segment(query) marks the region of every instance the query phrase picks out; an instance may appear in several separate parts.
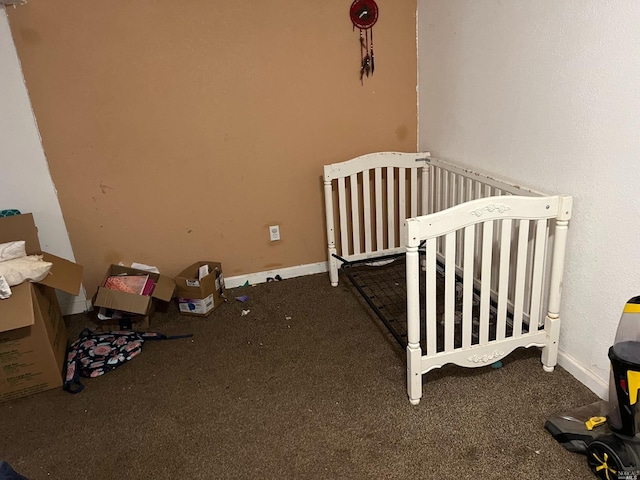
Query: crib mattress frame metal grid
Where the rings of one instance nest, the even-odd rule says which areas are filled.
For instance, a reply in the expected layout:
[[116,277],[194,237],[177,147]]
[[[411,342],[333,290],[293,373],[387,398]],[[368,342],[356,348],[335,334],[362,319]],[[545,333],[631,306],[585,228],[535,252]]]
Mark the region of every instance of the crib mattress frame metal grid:
[[[402,348],[407,348],[407,297],[405,253],[349,262],[340,258],[341,263],[340,269]],[[442,301],[443,293],[439,286],[437,298],[438,323],[437,348],[439,352],[444,350],[443,322],[442,315],[443,308]],[[480,292],[476,290],[474,294],[474,321],[471,344],[479,344],[479,323],[477,319],[480,300]],[[489,338],[494,340],[496,336],[497,305],[493,300],[490,305],[490,325]],[[460,324],[455,326],[454,333],[454,343],[458,349],[462,343],[462,333]],[[421,292],[420,309],[420,320],[425,321],[425,307],[424,296]],[[437,269],[438,280],[444,282],[444,265],[438,262]],[[507,334],[511,333],[513,326],[512,312],[507,312]],[[420,342],[423,352],[427,347],[426,330],[422,329]],[[424,277],[420,276],[420,292],[424,291]],[[462,277],[458,276],[456,280],[456,287],[462,287]],[[461,305],[459,301],[456,315],[461,318]],[[422,260],[425,250],[419,250]]]

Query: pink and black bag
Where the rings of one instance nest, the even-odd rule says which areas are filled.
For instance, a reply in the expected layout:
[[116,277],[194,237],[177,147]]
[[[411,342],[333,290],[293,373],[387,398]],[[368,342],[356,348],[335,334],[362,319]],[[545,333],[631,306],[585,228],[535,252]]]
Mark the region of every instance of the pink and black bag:
[[71,393],[78,393],[85,388],[80,381],[80,376],[91,378],[95,378],[115,369],[133,358],[139,354],[145,341],[152,340],[166,340],[192,337],[192,334],[173,336],[169,337],[160,333],[152,332],[119,331],[107,332],[94,332],[89,329],[84,329],[77,340],[70,345],[67,356],[65,381],[62,389]]

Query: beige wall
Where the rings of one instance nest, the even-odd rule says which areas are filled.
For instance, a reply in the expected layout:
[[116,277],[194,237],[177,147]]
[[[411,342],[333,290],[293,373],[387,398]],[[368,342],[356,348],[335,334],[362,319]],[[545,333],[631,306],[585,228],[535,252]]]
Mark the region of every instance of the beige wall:
[[[85,266],[85,285],[90,296],[109,263],[137,261],[157,266],[170,276],[196,260],[222,260],[227,277],[326,260],[320,175],[323,164],[378,150],[415,151],[417,142],[415,1],[397,2],[378,0],[381,15],[375,28],[376,73],[361,85],[358,76],[360,56],[358,37],[348,18],[349,1],[190,1],[99,2],[30,0],[27,5],[8,9],[10,26],[77,261]],[[267,226],[280,224],[282,241],[270,243]]]

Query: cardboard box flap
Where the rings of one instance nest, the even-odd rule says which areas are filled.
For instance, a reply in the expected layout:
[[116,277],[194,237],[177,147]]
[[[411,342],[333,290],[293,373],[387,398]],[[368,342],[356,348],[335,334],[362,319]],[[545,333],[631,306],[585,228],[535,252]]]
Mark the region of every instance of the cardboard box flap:
[[95,306],[118,310],[142,315],[146,315],[150,307],[150,297],[123,292],[102,287],[99,287],[94,301],[93,302]]
[[1,217],[0,239],[0,243],[8,243],[8,242],[24,240],[27,254],[31,255],[40,253],[41,248],[39,243],[37,231],[32,213],[24,214],[6,217]]
[[19,285],[11,287],[12,293],[11,298],[0,300],[0,332],[12,330],[29,326],[34,324],[34,317],[33,303],[31,300],[31,286],[29,282],[24,282]]
[[83,267],[63,258],[45,252],[41,252],[44,260],[52,263],[53,265],[47,277],[38,283],[60,290],[73,295],[79,295],[82,280]]
[[157,282],[152,294],[153,297],[163,301],[169,302],[172,298],[175,288],[175,281],[171,278],[160,275],[159,274]]
[[202,285],[206,288],[211,290],[216,289],[216,279],[219,277],[220,273],[218,270],[212,270],[209,275],[206,276],[200,281]]
[[[209,291],[213,291],[220,283],[219,279],[222,274],[222,267],[220,262],[202,261],[190,266],[181,272],[175,279],[178,292],[178,296],[182,296],[181,292],[188,296],[190,291],[192,294],[196,289],[202,292]],[[208,265],[210,273],[199,281],[198,279],[199,267],[203,265]]]

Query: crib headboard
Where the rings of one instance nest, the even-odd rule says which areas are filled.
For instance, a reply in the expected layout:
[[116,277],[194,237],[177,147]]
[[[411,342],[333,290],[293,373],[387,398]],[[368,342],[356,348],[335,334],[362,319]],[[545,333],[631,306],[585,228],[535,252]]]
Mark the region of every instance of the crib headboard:
[[426,205],[420,200],[428,178],[427,164],[430,153],[379,152],[360,156],[351,160],[324,166],[325,209],[331,283],[337,286],[338,278],[338,261],[334,255],[350,261],[370,258],[403,251],[405,242],[401,240],[401,228],[405,219],[419,215],[426,211]]

